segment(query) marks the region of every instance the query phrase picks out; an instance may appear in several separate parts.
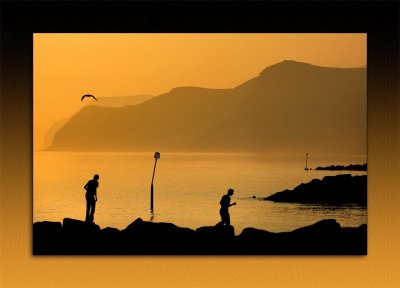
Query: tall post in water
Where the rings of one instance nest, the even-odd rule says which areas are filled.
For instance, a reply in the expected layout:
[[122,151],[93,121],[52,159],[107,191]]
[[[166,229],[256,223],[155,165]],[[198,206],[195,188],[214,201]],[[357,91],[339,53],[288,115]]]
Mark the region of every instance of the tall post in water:
[[152,213],[154,209],[153,202],[153,184],[156,168],[157,160],[160,159],[160,152],[155,152],[154,156],[155,160],[155,164],[154,166],[152,178],[151,185],[151,190],[150,209]]

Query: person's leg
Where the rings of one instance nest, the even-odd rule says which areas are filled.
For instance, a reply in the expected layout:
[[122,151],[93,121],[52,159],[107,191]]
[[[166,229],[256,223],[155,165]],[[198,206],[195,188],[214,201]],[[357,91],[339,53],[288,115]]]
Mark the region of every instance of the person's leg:
[[221,222],[218,224],[223,225],[224,223],[224,218],[223,211],[220,210]]
[[229,213],[226,211],[221,211],[222,224],[230,225],[229,224],[230,222],[229,217]]
[[226,214],[226,221],[225,221],[227,226],[230,226],[230,216],[228,211]]
[[87,203],[86,208],[86,215],[85,220],[86,222],[89,221],[90,217],[89,219],[90,213],[90,200],[89,202],[87,198],[86,201]]
[[95,211],[96,201],[93,200],[91,204],[91,216],[90,218],[93,223],[94,220],[94,215]]

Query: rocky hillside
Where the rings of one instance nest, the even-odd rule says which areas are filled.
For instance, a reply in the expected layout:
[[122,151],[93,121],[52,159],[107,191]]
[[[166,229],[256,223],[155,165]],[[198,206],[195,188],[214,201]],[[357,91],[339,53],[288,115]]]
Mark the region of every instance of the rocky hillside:
[[296,152],[311,151],[325,153],[366,153],[366,68],[329,68],[291,61],[284,61],[266,68],[256,77],[232,89],[210,89],[195,87],[180,87],[146,101],[141,104],[116,108],[112,107],[87,106],[69,120],[56,134],[49,150],[132,151],[221,151],[226,152],[235,151],[283,152],[287,151]]

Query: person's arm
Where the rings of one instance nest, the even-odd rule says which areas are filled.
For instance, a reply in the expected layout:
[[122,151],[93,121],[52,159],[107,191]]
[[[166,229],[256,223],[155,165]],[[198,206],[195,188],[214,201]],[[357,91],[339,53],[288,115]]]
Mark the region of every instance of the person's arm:
[[95,201],[97,201],[98,200],[97,196],[97,192],[95,192],[94,197]]
[[227,202],[229,208],[230,207],[236,205],[236,202],[232,203],[233,204],[230,203],[231,199],[232,198],[228,197],[228,204]]
[[84,187],[85,190],[88,190],[88,187],[89,181]]

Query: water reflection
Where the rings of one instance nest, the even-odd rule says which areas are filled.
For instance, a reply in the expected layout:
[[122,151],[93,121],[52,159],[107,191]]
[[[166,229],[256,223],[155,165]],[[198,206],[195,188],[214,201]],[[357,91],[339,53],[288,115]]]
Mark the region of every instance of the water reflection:
[[[330,171],[303,171],[303,158],[295,159],[288,157],[266,157],[262,158],[238,154],[200,154],[168,153],[157,169],[157,190],[154,201],[157,208],[155,213],[149,212],[149,190],[154,162],[151,154],[139,153],[42,153],[34,154],[33,221],[54,221],[61,222],[65,218],[84,219],[85,201],[82,183],[86,181],[86,175],[93,173],[93,167],[104,176],[98,191],[100,201],[96,210],[96,222],[102,227],[112,227],[124,229],[138,218],[154,222],[170,222],[182,227],[195,228],[214,225],[220,220],[219,209],[220,196],[232,185],[236,191],[232,201],[239,203],[231,212],[231,221],[235,228],[235,233],[239,234],[245,227],[253,227],[274,232],[288,231],[314,223],[324,218],[334,218],[343,226],[358,226],[366,221],[366,208],[354,205],[328,205],[277,203],[262,200],[271,194],[288,189],[292,189],[302,183],[307,183],[316,178],[320,179],[324,176],[338,174]],[[364,163],[365,158],[343,156],[343,160],[326,157],[328,164]],[[326,166],[323,161],[314,165]]]
[[365,210],[366,208],[367,207],[356,204],[351,203],[335,204],[335,205],[324,203],[303,203],[301,204],[296,204],[298,205],[298,209],[303,210],[315,210],[319,211],[326,210]]

